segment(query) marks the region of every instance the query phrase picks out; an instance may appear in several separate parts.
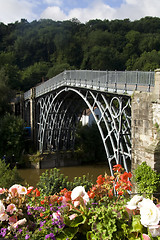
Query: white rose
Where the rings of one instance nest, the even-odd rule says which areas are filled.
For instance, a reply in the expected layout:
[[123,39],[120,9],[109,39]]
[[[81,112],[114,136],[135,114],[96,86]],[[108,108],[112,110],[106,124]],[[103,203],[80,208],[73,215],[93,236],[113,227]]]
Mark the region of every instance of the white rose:
[[79,186],[75,187],[72,191],[71,195],[71,199],[74,200],[79,197],[81,196],[82,197],[86,194],[85,189],[85,188],[81,186]]
[[149,229],[150,232],[153,238],[154,237],[160,236],[160,225],[155,225],[157,226],[150,226]]
[[138,206],[140,209],[141,220],[141,224],[145,226],[146,227],[153,225],[158,225],[160,218],[160,212],[159,210],[153,202],[153,201],[149,199],[145,199],[145,198],[140,202],[139,202]]
[[143,196],[140,196],[136,195],[128,202],[127,203],[126,207],[131,210],[133,210],[137,208],[138,207],[138,203],[143,200]]

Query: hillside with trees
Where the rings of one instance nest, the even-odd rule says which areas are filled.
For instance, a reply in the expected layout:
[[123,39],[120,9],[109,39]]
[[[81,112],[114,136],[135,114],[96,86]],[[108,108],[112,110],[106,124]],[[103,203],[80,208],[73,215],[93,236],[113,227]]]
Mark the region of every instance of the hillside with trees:
[[105,70],[143,70],[147,71],[157,69],[160,64],[160,18],[150,17],[146,17],[132,22],[128,19],[120,20],[91,20],[84,24],[75,19],[68,21],[53,21],[48,19],[44,20],[34,21],[30,23],[24,19],[18,22],[6,25],[0,22],[0,86],[13,89],[17,91],[25,91],[42,81],[42,78],[47,79],[56,75],[66,69],[82,69]]
[[160,64],[160,18],[150,17],[146,17],[132,22],[128,19],[120,20],[91,20],[85,24],[80,22],[76,19],[61,22],[47,19],[30,22],[24,19],[19,22],[12,23],[7,25],[0,23],[0,134],[1,138],[0,151],[0,158],[8,154],[11,156],[17,154],[16,160],[23,151],[24,129],[24,124],[21,119],[15,117],[10,115],[12,110],[10,103],[17,92],[24,92],[43,81],[55,76],[65,70],[75,69],[112,70],[117,70],[121,71],[128,70],[137,70],[147,71],[159,68]]

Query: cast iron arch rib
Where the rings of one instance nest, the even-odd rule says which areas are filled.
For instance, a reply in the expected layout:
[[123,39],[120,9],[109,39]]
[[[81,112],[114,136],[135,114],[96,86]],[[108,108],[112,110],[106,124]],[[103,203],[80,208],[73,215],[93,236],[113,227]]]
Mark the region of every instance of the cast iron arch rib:
[[[92,90],[84,89],[73,87],[62,87],[54,91],[47,95],[44,95],[38,99],[39,111],[38,134],[39,150],[44,151],[47,143],[54,148],[59,148],[63,145],[63,147],[68,146],[73,147],[75,143],[69,144],[69,142],[74,141],[74,135],[76,124],[79,120],[79,114],[82,109],[76,98],[78,97],[90,110],[93,116],[99,130],[104,146],[111,173],[113,175],[112,169],[114,164],[121,163],[127,172],[131,161],[131,121],[130,100],[130,96],[114,94]],[[95,108],[98,108],[100,112],[100,118],[98,119],[95,113]],[[64,141],[64,145],[59,144]]]

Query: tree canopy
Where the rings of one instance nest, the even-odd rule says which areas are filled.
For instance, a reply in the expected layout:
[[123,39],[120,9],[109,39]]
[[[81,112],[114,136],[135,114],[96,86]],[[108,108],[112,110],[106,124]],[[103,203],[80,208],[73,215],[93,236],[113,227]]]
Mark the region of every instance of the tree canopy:
[[84,24],[75,19],[64,21],[55,21],[47,19],[30,22],[24,19],[19,22],[12,23],[7,25],[0,23],[0,71],[4,74],[7,79],[4,86],[19,91],[25,91],[39,83],[44,79],[51,78],[66,69],[82,69],[105,70],[145,70],[143,71],[153,70],[159,66],[160,62],[160,18],[154,17],[146,17],[132,22],[128,19],[120,20],[98,20],[100,19],[91,20]]

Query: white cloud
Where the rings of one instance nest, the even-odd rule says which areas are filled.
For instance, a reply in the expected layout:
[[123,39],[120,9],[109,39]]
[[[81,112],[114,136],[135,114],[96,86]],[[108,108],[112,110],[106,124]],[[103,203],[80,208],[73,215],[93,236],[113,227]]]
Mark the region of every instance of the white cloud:
[[[77,0],[76,4],[71,4],[73,0],[69,0],[69,5],[67,5],[68,0],[41,0],[37,1],[33,0],[0,0],[0,22],[7,23],[18,21],[23,17],[29,21],[37,20],[41,18],[44,18],[56,20],[61,20],[61,21],[69,19],[76,18],[85,23],[91,19],[103,19],[101,20],[108,19],[110,20],[115,19],[123,19],[128,18],[132,20],[139,19],[146,16],[155,16],[160,17],[160,0],[119,0],[118,7],[114,8],[106,4],[107,0],[87,0],[85,7],[74,8],[74,6],[77,6],[79,0]],[[72,5],[72,9],[68,7]]]
[[29,22],[31,19],[35,19],[37,17],[35,13],[34,14],[32,10],[35,6],[35,2],[33,2],[33,3],[26,0],[4,0],[6,1],[0,0],[0,22],[6,23],[12,23],[23,18],[27,19]]
[[107,5],[103,4],[94,4],[93,7],[81,9],[80,8],[74,9],[70,11],[68,16],[69,18],[70,19],[74,18],[74,17],[78,19],[82,22],[85,22],[90,20],[91,19],[111,19],[115,11],[115,10]]
[[128,18],[132,20],[140,19],[141,18],[147,16],[155,16],[160,17],[160,1],[158,0],[123,0],[123,1],[120,7],[114,8],[113,8],[106,4],[101,0],[96,0],[98,1],[91,2],[93,3],[85,8],[74,8],[68,11],[68,13],[64,12],[61,8],[56,8],[54,7],[46,9],[41,15],[41,18],[50,18],[54,20],[63,20],[75,18],[79,19],[82,22],[86,22],[90,20],[91,19],[103,19],[101,20],[108,19],[110,20],[115,19],[123,19]]
[[104,3],[98,4],[100,3],[96,3],[91,6],[87,8],[75,8],[70,10],[67,14],[58,7],[49,7],[41,14],[41,18],[50,18],[54,20],[60,20],[62,21],[68,19],[76,18],[82,22],[86,22],[90,20],[91,19],[111,19],[115,12],[115,9],[112,8],[108,5],[102,4]]
[[41,15],[41,18],[43,18],[57,20],[61,21],[62,20],[66,20],[67,18],[67,17],[63,11],[57,6],[53,6],[55,7],[49,7],[46,9],[45,10]]
[[125,2],[119,7],[121,8],[116,9],[116,13],[114,17],[115,18],[121,19],[128,18],[132,20],[140,19],[141,18],[147,16],[160,17],[160,10],[159,12],[160,6],[160,1],[158,0],[125,0]]

